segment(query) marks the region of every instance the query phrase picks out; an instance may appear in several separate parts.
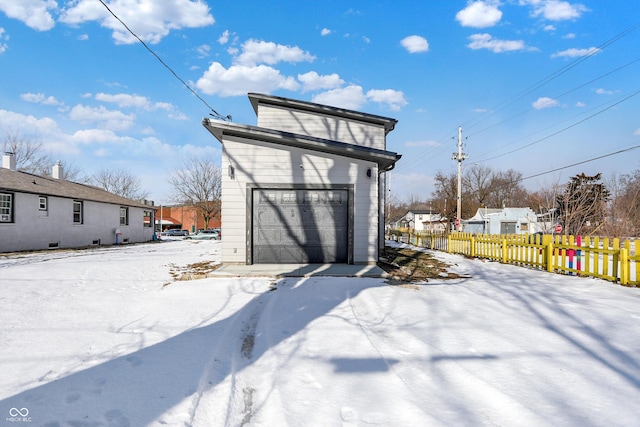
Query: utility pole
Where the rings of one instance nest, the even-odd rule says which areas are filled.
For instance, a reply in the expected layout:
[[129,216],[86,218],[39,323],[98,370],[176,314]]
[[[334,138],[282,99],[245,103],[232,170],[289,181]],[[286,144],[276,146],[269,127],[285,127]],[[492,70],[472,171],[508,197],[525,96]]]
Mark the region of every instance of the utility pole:
[[460,126],[458,130],[458,149],[457,153],[453,153],[452,159],[458,161],[457,191],[457,211],[456,215],[455,226],[456,230],[460,230],[461,218],[461,202],[462,180],[462,163],[466,156],[462,151],[462,127]]

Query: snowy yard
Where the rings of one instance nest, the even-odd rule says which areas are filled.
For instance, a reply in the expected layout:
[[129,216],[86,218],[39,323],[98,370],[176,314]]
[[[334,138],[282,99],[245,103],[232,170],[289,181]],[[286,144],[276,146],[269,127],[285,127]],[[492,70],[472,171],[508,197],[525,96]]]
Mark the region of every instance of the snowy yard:
[[220,241],[176,241],[77,251],[53,251],[0,258],[0,420],[9,426],[30,425],[51,427],[226,426],[620,426],[638,425],[640,414],[640,289],[622,287],[601,280],[564,276],[435,252],[435,257],[451,264],[451,271],[470,278],[433,280],[418,286],[391,286],[382,278],[215,278],[173,282],[174,273],[189,264],[219,259]]

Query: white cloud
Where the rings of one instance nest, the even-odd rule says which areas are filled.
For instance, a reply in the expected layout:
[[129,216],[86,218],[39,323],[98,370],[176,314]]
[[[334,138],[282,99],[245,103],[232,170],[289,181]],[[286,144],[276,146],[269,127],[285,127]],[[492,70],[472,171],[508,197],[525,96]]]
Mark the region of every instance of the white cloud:
[[574,33],[568,33],[561,38],[569,40],[571,39],[575,39],[576,38],[576,34]]
[[208,95],[231,96],[236,96],[245,95],[249,92],[255,92],[270,93],[278,89],[297,90],[300,86],[294,78],[284,76],[277,70],[271,67],[264,65],[251,66],[239,65],[234,65],[226,69],[219,62],[214,62],[196,83],[196,87]]
[[401,40],[401,45],[410,53],[415,53],[426,52],[429,50],[429,46],[428,41],[424,38],[420,36],[416,35],[411,35]]
[[442,146],[442,144],[436,141],[432,140],[424,140],[422,141],[409,141],[404,144],[407,147],[437,147]]
[[556,27],[554,25],[548,24],[543,27],[543,30],[548,32],[552,32],[556,30]]
[[468,3],[467,7],[456,13],[456,20],[464,27],[483,28],[495,26],[501,19],[503,13],[498,9],[499,3],[498,1],[475,1]]
[[89,35],[87,34],[83,34],[79,36],[78,35],[78,40],[84,41],[89,40]]
[[211,48],[209,45],[205,44],[204,44],[197,47],[196,46],[196,51],[201,59],[209,56],[210,54]]
[[392,110],[398,110],[407,104],[403,92],[388,89],[384,90],[370,90],[365,94],[361,86],[355,85],[350,85],[343,88],[338,88],[317,94],[312,97],[312,102],[353,110],[358,110],[369,101],[387,105]]
[[218,41],[219,44],[223,45],[229,42],[230,34],[229,30],[225,30],[220,36],[217,41]]
[[581,108],[586,107],[587,104],[583,102],[579,101],[577,102],[576,102],[575,106]]
[[557,21],[575,19],[580,17],[585,12],[590,10],[583,5],[578,3],[571,4],[567,1],[555,0],[521,0],[521,4],[529,4],[533,6],[532,16],[536,17],[541,16],[548,20]]
[[344,84],[344,80],[341,79],[338,74],[334,73],[333,74],[320,76],[316,71],[312,71],[304,74],[298,74],[298,80],[303,84],[302,88],[302,92],[326,89],[331,89],[339,87]]
[[170,113],[169,117],[182,119],[182,113],[176,112],[174,111],[174,107],[171,103],[163,102],[152,102],[146,97],[121,93],[115,94],[97,93],[94,98],[99,101],[117,104],[121,108],[136,108],[148,111],[164,110]]
[[1,54],[7,50],[8,46],[8,44],[2,41],[4,40],[8,40],[9,38],[8,36],[4,35],[5,31],[5,29],[1,27],[0,28],[0,54]]
[[634,135],[640,136],[640,128],[638,128],[634,133]]
[[554,107],[559,106],[559,102],[556,100],[552,98],[546,97],[541,97],[536,100],[536,101],[532,103],[532,107],[537,110]]
[[326,36],[330,34],[331,34],[331,30],[327,28],[323,28],[321,31],[321,36]]
[[111,130],[125,130],[129,128],[134,124],[135,114],[126,114],[116,110],[108,110],[103,106],[95,108],[86,106],[80,104],[73,107],[68,115],[72,120],[84,123],[92,123],[102,129]]
[[305,52],[297,46],[294,47],[281,45],[271,42],[252,40],[248,40],[242,46],[242,53],[234,58],[234,63],[239,65],[252,66],[259,64],[264,64],[273,65],[280,62],[287,62],[291,63],[302,62],[312,62],[316,58],[308,52]]
[[59,106],[64,104],[58,101],[55,97],[51,96],[46,96],[42,93],[26,93],[20,95],[20,98],[28,102],[34,103],[38,103],[44,105]]
[[396,111],[407,105],[407,101],[405,100],[403,92],[389,89],[384,90],[380,90],[372,89],[367,92],[366,96],[368,100],[374,102],[388,105],[389,109]]
[[312,101],[318,103],[353,110],[358,110],[366,103],[367,99],[363,92],[362,87],[355,85],[351,85],[344,88],[330,90],[313,96]]
[[611,95],[615,93],[615,91],[608,90],[601,88],[599,88],[595,90],[596,95],[597,94],[604,95]]
[[31,28],[40,31],[47,31],[54,27],[55,22],[49,10],[56,10],[59,4],[54,0],[0,0],[0,11],[4,12],[9,18],[17,19],[23,22]]
[[494,39],[490,34],[484,33],[480,33],[478,34],[474,34],[469,37],[471,41],[467,46],[473,50],[486,49],[490,50],[495,53],[499,53],[509,51],[523,50],[527,48],[525,44],[522,40],[504,40]]
[[[128,27],[144,41],[152,44],[157,43],[171,31],[183,28],[194,28],[212,25],[215,21],[210,12],[208,5],[204,2],[195,2],[188,0],[166,0],[154,3],[152,8],[148,1],[134,0],[113,0],[108,3],[111,11],[126,23]],[[70,4],[69,8],[63,10],[60,17],[60,21],[70,25],[77,25],[91,21],[99,22],[103,27],[113,30],[112,36],[118,44],[129,44],[136,43],[137,39],[122,26],[100,2],[93,0],[79,0]]]
[[557,52],[551,55],[551,58],[563,57],[572,58],[585,56],[594,54],[599,52],[601,49],[594,47],[586,48],[581,49],[573,48],[567,49],[563,51]]

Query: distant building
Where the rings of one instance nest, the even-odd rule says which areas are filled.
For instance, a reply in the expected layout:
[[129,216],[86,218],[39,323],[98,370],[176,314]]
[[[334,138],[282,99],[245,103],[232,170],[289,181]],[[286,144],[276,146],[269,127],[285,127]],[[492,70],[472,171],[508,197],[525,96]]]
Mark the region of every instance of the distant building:
[[529,208],[504,208],[500,209],[484,208],[479,208],[473,217],[462,221],[462,231],[465,232],[479,234],[526,234],[533,233],[540,231],[536,213]]
[[[164,231],[170,229],[183,229],[192,233],[198,230],[207,228],[212,229],[221,227],[220,208],[215,216],[209,220],[208,227],[205,226],[204,218],[199,210],[195,207],[191,205],[175,205],[173,206],[163,206],[159,207],[156,217],[156,224],[162,224],[158,227],[158,231]],[[217,205],[221,204],[218,200]]]
[[448,220],[439,213],[430,209],[428,210],[411,210],[406,213],[403,218],[396,223],[399,227],[395,228],[408,228],[418,232],[424,231],[439,232],[446,231]]
[[52,177],[46,177],[23,172],[16,170],[16,159],[12,153],[5,153],[0,170],[0,252],[5,252],[62,248],[70,248],[112,244],[145,242],[153,239],[154,231],[153,225],[155,209],[151,203],[143,203],[127,199],[93,186],[71,182],[63,179],[62,165],[58,164],[53,167]]

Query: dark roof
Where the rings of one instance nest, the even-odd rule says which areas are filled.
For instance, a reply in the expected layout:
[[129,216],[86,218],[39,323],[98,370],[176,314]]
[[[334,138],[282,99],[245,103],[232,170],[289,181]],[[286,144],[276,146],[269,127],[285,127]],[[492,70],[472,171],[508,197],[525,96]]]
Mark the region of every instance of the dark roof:
[[331,116],[364,122],[384,126],[386,135],[394,129],[397,123],[396,119],[350,110],[309,102],[274,96],[255,93],[249,93],[248,96],[256,114],[258,114],[258,106],[260,103],[284,107],[293,110],[305,111],[319,113],[327,116]]
[[65,180],[52,178],[4,168],[0,168],[0,191],[7,191],[27,193],[49,196],[54,196],[74,199],[87,200],[133,207],[143,207],[149,209],[155,209],[154,207],[116,195],[100,188],[85,184],[77,183]]
[[321,152],[325,153],[374,162],[383,170],[390,170],[402,156],[393,152],[336,141],[254,126],[238,124],[203,118],[203,124],[221,143],[224,135],[255,140]]

